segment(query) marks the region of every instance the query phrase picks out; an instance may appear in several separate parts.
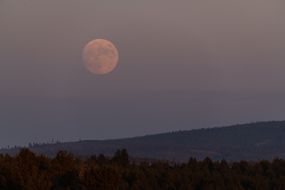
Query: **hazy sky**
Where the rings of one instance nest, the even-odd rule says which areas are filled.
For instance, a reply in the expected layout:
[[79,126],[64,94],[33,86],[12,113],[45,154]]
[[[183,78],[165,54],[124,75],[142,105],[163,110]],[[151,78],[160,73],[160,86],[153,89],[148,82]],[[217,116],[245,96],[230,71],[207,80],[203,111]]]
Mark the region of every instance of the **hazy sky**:
[[[45,142],[53,139],[64,141],[83,139],[94,139],[117,138],[178,130],[182,130],[264,120],[278,120],[285,119],[285,82],[285,4],[284,0],[148,0],[141,1],[131,0],[0,0],[0,146],[26,144],[30,142]],[[82,64],[81,53],[85,44],[95,38],[105,38],[111,40],[117,47],[120,53],[119,67],[109,75],[101,76],[94,75],[86,70]]]

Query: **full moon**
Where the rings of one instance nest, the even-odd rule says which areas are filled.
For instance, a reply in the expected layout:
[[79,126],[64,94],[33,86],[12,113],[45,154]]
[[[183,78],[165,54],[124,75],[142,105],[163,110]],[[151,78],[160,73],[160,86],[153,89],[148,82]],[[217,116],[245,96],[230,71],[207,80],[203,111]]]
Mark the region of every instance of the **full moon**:
[[96,39],[91,41],[85,46],[82,54],[84,65],[91,73],[102,75],[107,74],[111,72],[117,67],[119,59],[119,54],[117,49],[113,43],[107,40],[103,39]]

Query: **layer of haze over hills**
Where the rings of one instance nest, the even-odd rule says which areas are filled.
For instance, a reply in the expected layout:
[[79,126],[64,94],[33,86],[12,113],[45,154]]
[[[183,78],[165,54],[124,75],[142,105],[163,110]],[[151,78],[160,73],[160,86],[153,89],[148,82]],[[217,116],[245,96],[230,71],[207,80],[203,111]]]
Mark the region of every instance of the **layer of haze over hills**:
[[[188,131],[182,131],[160,134],[123,139],[107,140],[91,140],[41,145],[34,145],[29,148],[35,152],[40,153],[50,156],[54,156],[59,150],[66,150],[78,156],[86,156],[102,154],[109,155],[113,154],[116,150],[126,148],[131,157],[137,158],[158,159],[180,161],[186,161],[191,157],[202,159],[209,157],[215,160],[219,160],[224,159],[233,161],[236,160],[257,160],[266,159],[270,160],[276,158],[285,158],[285,121],[273,121],[269,122],[262,122],[223,127],[204,129],[200,129]],[[0,153],[6,153],[15,154],[19,149],[16,148],[12,149],[2,149]]]

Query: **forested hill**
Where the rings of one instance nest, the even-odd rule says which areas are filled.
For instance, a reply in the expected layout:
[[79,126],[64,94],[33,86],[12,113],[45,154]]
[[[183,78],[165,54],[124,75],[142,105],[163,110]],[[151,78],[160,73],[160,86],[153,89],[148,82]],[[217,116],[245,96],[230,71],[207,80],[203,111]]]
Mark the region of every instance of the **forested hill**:
[[[60,150],[66,150],[76,155],[87,156],[97,154],[112,155],[118,149],[127,149],[131,157],[140,158],[159,159],[181,161],[187,161],[190,157],[194,157],[198,159],[203,159],[209,157],[215,160],[225,159],[233,161],[236,160],[257,160],[266,159],[270,160],[274,158],[285,158],[285,121],[276,121],[272,122],[262,122],[224,127],[205,129],[200,129],[188,131],[183,131],[138,137],[114,140],[105,140],[101,141],[93,140],[52,144],[42,145],[35,145],[29,148],[36,152],[45,154],[51,156],[55,155]],[[15,153],[19,149],[2,149],[0,153]]]

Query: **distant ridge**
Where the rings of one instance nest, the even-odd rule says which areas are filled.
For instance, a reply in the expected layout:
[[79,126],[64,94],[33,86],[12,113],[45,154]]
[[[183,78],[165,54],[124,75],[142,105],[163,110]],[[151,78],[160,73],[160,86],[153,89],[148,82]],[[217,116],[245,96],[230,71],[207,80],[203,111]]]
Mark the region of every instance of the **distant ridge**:
[[[131,156],[137,158],[160,159],[175,161],[186,161],[191,157],[202,159],[209,157],[215,160],[219,160],[224,159],[232,161],[243,160],[260,160],[264,159],[269,160],[276,158],[285,158],[285,121],[269,121],[235,125],[227,127],[220,127],[204,129],[198,129],[187,131],[182,131],[137,137],[111,140],[90,140],[75,142],[71,142],[43,145],[38,145],[30,147],[32,151],[50,156],[54,156],[59,150],[65,150],[79,156],[86,156],[102,154],[111,155],[118,149],[126,148]],[[1,149],[0,153],[16,154],[19,148],[13,149]]]

